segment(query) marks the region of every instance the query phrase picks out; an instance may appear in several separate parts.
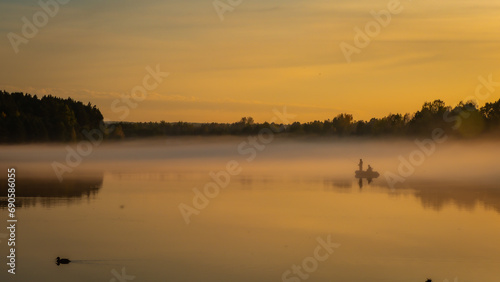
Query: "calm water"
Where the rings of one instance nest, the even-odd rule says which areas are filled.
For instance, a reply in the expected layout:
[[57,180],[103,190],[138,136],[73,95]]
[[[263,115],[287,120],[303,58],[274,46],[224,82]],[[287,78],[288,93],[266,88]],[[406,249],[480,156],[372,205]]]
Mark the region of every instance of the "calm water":
[[[483,173],[490,165],[488,157],[481,157],[484,168],[476,179],[473,174],[462,173],[456,177],[429,178],[439,166],[439,153],[418,169],[421,176],[417,173],[395,189],[389,189],[383,176],[369,184],[364,179],[362,189],[354,175],[360,146],[365,149],[365,163],[371,163],[381,173],[396,167],[398,155],[411,150],[378,144],[347,145],[336,150],[332,144],[280,144],[259,152],[256,159],[249,162],[241,155],[230,153],[238,146],[229,141],[221,147],[215,143],[198,147],[192,144],[167,144],[153,159],[150,146],[129,145],[138,155],[119,154],[121,162],[109,152],[114,148],[101,148],[81,166],[86,168],[85,173],[77,171],[67,175],[60,183],[53,174],[35,175],[33,169],[47,161],[35,157],[21,161],[20,152],[36,152],[39,147],[2,148],[2,169],[12,162],[18,167],[17,210],[17,264],[15,276],[8,274],[6,264],[2,263],[1,281],[410,281],[419,282],[431,277],[434,281],[500,281],[500,191],[497,174]],[[238,161],[243,169],[241,173],[231,177],[230,183],[186,224],[178,206],[183,203],[193,206],[194,187],[201,189],[212,180],[208,173],[220,171],[232,159]],[[314,258],[321,240],[338,244],[330,255],[324,248],[320,250],[322,261]],[[4,226],[7,217],[5,192],[2,192],[1,211]],[[1,237],[0,252],[5,263],[7,252],[6,237]],[[57,266],[54,261],[57,256],[72,259],[70,264]],[[470,157],[462,162],[477,168],[479,162]],[[303,279],[293,272],[293,264],[302,267]],[[50,147],[47,155],[56,156],[62,149]],[[451,147],[442,150],[441,154],[455,150]],[[325,154],[323,146],[334,148]],[[6,187],[2,178],[2,190]]]

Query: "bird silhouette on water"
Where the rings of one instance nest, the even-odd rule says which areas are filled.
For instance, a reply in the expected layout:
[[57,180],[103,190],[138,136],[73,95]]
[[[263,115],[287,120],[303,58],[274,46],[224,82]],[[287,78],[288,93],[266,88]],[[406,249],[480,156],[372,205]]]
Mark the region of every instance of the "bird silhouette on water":
[[59,257],[56,258],[56,263],[59,267],[60,264],[68,264],[72,261],[71,260],[63,258],[62,259]]

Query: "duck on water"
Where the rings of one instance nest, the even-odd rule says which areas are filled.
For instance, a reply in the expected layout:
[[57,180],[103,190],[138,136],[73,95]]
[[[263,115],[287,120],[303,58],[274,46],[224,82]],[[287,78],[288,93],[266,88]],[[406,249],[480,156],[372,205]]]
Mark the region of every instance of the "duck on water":
[[64,264],[68,264],[72,261],[71,260],[64,258],[60,259],[62,258],[58,257],[56,259],[56,263],[57,265]]

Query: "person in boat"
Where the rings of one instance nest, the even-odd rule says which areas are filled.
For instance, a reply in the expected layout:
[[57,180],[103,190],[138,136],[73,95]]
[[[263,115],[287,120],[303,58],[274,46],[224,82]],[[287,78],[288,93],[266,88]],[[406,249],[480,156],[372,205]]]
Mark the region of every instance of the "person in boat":
[[373,173],[373,170],[371,166],[369,164],[368,167],[367,172],[371,173],[372,171]]
[[363,161],[361,158],[360,161],[358,165],[359,167],[359,171],[363,171]]

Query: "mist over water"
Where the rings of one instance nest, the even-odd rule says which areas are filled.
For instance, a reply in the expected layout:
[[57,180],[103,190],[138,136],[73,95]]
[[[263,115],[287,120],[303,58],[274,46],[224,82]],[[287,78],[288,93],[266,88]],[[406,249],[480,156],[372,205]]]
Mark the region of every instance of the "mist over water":
[[[182,178],[191,181],[196,180],[199,187],[213,180],[208,174],[224,171],[229,162],[236,161],[242,172],[232,178],[228,189],[234,188],[234,183],[247,184],[254,189],[259,189],[266,182],[303,181],[304,185],[322,183],[325,189],[337,189],[367,186],[366,180],[359,181],[353,177],[361,157],[364,161],[364,170],[369,164],[381,175],[369,183],[369,187],[381,187],[385,193],[393,195],[409,193],[420,199],[423,206],[438,210],[452,203],[472,210],[477,204],[486,205],[500,212],[500,167],[498,163],[500,148],[494,140],[448,140],[442,143],[426,143],[425,147],[418,146],[416,141],[422,143],[422,139],[411,140],[407,139],[337,139],[316,137],[288,138],[276,138],[266,145],[253,137],[180,137],[164,139],[149,139],[121,142],[109,142],[92,148],[89,155],[77,155],[78,143],[66,145],[51,144],[0,146],[1,157],[0,164],[3,168],[15,167],[19,176],[28,183],[47,183],[43,185],[30,186],[31,197],[44,196],[43,203],[54,202],[74,201],[75,197],[68,197],[68,191],[76,187],[74,183],[84,180],[83,187],[95,179],[101,179],[106,174],[118,179],[150,180]],[[71,170],[59,172],[63,183],[58,180],[56,171],[52,166],[56,162]],[[284,189],[294,189],[293,185],[285,186],[275,185]],[[34,202],[33,198],[24,200],[25,203]],[[183,189],[189,192],[194,184]],[[75,162],[75,157],[81,158],[81,162]],[[53,200],[54,193],[60,196]]]
[[92,147],[90,155],[78,155],[82,159],[77,165],[69,164],[66,159],[74,162],[78,144],[62,145],[47,144],[35,145],[0,146],[0,165],[18,167],[22,172],[23,168],[33,174],[43,170],[42,176],[47,176],[52,169],[52,163],[57,162],[71,167],[73,172],[63,174],[66,176],[87,171],[143,172],[195,172],[200,173],[223,169],[227,162],[233,160],[239,162],[243,170],[241,175],[250,174],[269,176],[305,177],[312,176],[338,178],[351,178],[360,158],[364,159],[365,169],[369,164],[381,174],[378,183],[383,184],[385,172],[402,173],[407,182],[425,180],[490,182],[500,180],[499,168],[500,146],[494,141],[447,140],[443,143],[428,145],[427,153],[412,140],[392,139],[365,140],[361,139],[301,138],[294,139],[276,138],[268,145],[258,141],[250,142],[248,138],[232,137],[202,137],[182,138],[175,138],[105,143]]

